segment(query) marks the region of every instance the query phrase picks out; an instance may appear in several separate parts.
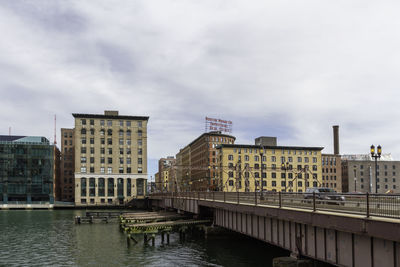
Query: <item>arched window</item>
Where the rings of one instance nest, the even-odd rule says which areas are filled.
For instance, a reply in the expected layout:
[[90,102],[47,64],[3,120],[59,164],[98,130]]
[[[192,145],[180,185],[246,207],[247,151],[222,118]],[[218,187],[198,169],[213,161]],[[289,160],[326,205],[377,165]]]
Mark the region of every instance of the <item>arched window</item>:
[[131,180],[129,177],[127,180],[127,196],[130,197],[131,195],[132,190],[131,189],[132,185],[131,184]]
[[106,196],[105,195],[105,179],[103,178],[99,178],[98,181],[98,195],[102,197]]
[[114,196],[114,178],[108,178],[108,194],[106,195],[110,196]]
[[95,178],[89,178],[89,196],[95,196]]
[[123,136],[124,134],[124,132],[121,128],[119,131],[119,136]]
[[87,183],[86,178],[81,178],[81,195],[82,197],[86,197],[86,195]]

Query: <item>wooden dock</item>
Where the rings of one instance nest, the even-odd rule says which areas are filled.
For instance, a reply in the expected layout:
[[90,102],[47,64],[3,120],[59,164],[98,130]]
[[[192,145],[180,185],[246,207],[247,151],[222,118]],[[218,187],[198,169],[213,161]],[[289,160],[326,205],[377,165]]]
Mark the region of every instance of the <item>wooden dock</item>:
[[184,240],[186,233],[189,228],[199,227],[201,228],[211,222],[208,220],[203,220],[193,219],[187,216],[171,212],[148,212],[144,213],[125,213],[120,216],[120,227],[127,235],[127,243],[129,247],[131,241],[138,243],[134,236],[143,234],[144,243],[146,244],[151,240],[154,246],[156,234],[160,234],[162,243],[164,243],[164,236],[166,233],[167,243],[169,243],[169,237],[171,232],[179,232],[181,240]]

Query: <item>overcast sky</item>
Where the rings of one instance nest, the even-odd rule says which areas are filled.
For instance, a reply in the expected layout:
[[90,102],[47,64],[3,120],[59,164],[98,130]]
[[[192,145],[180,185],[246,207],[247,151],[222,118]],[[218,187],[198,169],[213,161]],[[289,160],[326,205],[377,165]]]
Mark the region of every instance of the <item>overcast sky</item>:
[[53,141],[53,116],[57,113],[57,137],[61,136],[59,129],[73,127],[72,113],[103,113],[104,109],[119,110],[121,115],[150,115],[148,130],[149,175],[155,176],[157,158],[175,154],[183,147],[204,132],[204,117],[209,116],[233,121],[233,133],[237,138],[236,143],[253,144],[254,138],[262,135],[278,136],[278,145],[323,146],[325,153],[333,153],[332,125],[340,125],[340,153],[367,153],[371,144],[382,144],[383,151],[400,160],[399,124],[397,120],[400,114],[400,30],[399,1],[338,0],[334,1],[239,1],[229,0],[191,1],[187,0],[175,1],[114,1],[108,0],[76,1],[5,1],[0,1],[0,134],[7,134],[10,126],[14,135],[43,135]]

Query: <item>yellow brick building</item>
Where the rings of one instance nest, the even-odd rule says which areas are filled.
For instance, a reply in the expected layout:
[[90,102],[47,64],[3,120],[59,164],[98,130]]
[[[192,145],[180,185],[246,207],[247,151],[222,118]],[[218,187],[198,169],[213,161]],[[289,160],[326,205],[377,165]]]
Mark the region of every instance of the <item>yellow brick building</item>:
[[284,146],[239,145],[229,144],[222,144],[217,147],[218,176],[217,176],[219,191],[234,192],[274,191],[291,192],[304,192],[306,188],[321,186],[322,182],[321,153],[322,147],[306,147]]

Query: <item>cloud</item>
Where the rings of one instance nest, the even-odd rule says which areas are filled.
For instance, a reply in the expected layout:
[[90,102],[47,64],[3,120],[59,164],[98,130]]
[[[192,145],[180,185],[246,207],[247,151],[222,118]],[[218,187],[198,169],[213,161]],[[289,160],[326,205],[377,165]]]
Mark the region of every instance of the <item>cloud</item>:
[[149,115],[149,146],[150,174],[154,174],[157,158],[175,154],[204,131],[204,116],[211,116],[232,120],[237,143],[253,143],[256,136],[278,136],[278,143],[282,145],[326,146],[326,152],[332,152],[332,124],[340,125],[341,153],[367,153],[370,144],[382,144],[384,152],[392,152],[396,158],[400,158],[400,146],[397,141],[397,133],[400,129],[396,122],[400,112],[397,107],[400,94],[398,89],[400,56],[398,48],[400,43],[398,3],[389,0],[378,3],[362,1],[285,1],[273,2],[255,1],[251,4],[243,1],[141,1],[127,2],[99,1],[35,1],[35,5],[27,1],[7,1],[0,8],[0,31],[2,35],[0,46],[0,129],[6,134],[10,125],[14,134],[53,136],[53,114],[57,114],[59,127],[73,127],[72,112],[101,113],[106,109],[119,109],[121,114]]

